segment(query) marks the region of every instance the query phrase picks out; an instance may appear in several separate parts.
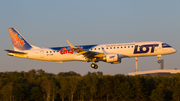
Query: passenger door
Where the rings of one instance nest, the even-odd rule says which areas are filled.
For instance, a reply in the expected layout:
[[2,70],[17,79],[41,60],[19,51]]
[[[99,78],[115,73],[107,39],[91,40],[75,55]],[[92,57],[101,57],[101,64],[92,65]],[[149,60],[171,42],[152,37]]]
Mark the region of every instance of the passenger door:
[[44,50],[40,50],[40,57],[43,58],[44,56]]

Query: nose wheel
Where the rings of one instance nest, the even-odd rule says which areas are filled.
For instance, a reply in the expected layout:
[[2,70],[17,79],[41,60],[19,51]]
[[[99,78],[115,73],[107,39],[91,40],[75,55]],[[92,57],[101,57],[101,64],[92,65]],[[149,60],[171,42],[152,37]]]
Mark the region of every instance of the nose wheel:
[[157,55],[157,57],[158,61],[156,62],[161,63],[161,60],[159,59],[161,56],[162,55]]
[[161,60],[156,61],[159,63],[161,63]]
[[95,63],[92,63],[91,66],[92,68],[97,69],[98,67],[99,66]]

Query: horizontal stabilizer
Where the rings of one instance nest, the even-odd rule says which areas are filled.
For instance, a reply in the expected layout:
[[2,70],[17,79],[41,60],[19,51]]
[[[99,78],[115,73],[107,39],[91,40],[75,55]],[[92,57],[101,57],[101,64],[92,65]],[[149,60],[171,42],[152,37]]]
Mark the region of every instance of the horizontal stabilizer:
[[4,50],[10,53],[14,53],[21,54],[28,54],[26,53],[17,51],[11,50],[6,50],[6,49]]

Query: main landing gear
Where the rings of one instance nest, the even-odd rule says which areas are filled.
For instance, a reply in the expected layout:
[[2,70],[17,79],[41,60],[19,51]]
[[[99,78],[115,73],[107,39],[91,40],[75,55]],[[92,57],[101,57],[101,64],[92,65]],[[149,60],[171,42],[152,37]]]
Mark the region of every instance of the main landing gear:
[[158,61],[156,62],[161,63],[161,60],[159,59],[161,56],[162,55],[157,55],[157,57]]
[[91,66],[92,68],[97,69],[98,67],[99,66],[95,63],[92,63]]

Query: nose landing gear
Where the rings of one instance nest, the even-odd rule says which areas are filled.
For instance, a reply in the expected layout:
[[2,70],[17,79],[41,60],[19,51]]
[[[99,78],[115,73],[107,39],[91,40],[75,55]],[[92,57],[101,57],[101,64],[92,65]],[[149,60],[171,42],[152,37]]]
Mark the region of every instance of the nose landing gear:
[[161,60],[156,61],[159,63],[161,63]]
[[161,63],[161,60],[159,59],[161,56],[162,55],[157,55],[157,57],[158,61],[156,62]]

